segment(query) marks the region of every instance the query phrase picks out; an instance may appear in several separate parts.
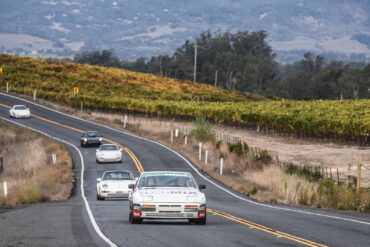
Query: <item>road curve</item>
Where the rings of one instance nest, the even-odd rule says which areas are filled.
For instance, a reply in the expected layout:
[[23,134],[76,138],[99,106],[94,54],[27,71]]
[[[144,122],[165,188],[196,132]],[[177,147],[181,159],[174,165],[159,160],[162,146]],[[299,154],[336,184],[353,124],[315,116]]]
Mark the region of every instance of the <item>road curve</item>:
[[[67,142],[66,146],[71,152],[74,158],[77,183],[72,198],[66,202],[44,203],[36,205],[17,207],[11,210],[0,209],[0,246],[110,246],[136,246],[140,245],[153,246],[297,246],[370,246],[370,215],[330,210],[306,209],[256,203],[237,193],[224,188],[195,169],[190,162],[180,155],[164,146],[120,131],[69,116],[11,95],[0,93],[0,117],[8,118],[8,107],[17,104],[26,104],[35,116],[30,119],[16,120],[9,120],[26,126]],[[129,169],[137,176],[139,175],[138,161],[144,170],[185,170],[191,172],[199,184],[206,184],[207,207],[209,208],[207,226],[190,225],[183,221],[169,222],[152,222],[139,225],[129,225],[128,220],[128,201],[120,200],[96,201],[96,180],[105,170],[118,168]],[[131,154],[124,155],[124,164],[96,165],[94,148],[75,149],[72,145],[79,146],[79,130],[99,130],[105,137],[125,146]],[[81,166],[84,165],[83,180],[81,191]],[[97,222],[95,227],[91,217]],[[92,211],[90,216],[87,207]]]

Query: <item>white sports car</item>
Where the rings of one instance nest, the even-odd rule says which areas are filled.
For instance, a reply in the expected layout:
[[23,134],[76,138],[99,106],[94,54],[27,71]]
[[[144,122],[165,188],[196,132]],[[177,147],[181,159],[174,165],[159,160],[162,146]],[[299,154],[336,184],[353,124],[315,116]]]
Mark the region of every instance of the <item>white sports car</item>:
[[97,163],[108,162],[117,162],[122,163],[122,149],[120,149],[117,145],[113,144],[102,144],[99,149],[96,150],[96,159]]
[[129,185],[136,182],[135,181],[133,176],[130,171],[115,170],[113,171],[105,171],[102,177],[97,179],[97,200],[104,200],[107,198],[127,198],[131,190],[129,187]]
[[15,105],[9,110],[9,114],[11,118],[30,118],[31,114],[29,108],[23,105]]
[[205,189],[205,185],[200,185],[198,187],[191,173],[185,172],[158,171],[154,172],[143,172],[135,185],[129,185],[132,190],[129,196],[129,202],[130,210],[129,221],[132,223],[141,223],[145,219],[187,219],[191,222],[202,225],[206,224],[206,199],[204,194],[200,190]]

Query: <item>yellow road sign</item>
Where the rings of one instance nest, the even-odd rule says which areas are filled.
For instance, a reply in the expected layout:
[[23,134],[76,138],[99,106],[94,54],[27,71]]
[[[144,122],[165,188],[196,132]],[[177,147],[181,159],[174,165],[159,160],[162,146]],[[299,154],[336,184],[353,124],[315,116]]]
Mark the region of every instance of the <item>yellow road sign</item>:
[[79,94],[80,90],[79,87],[74,87],[73,90],[74,95],[75,95]]
[[3,72],[3,67],[0,66],[0,74],[4,73]]

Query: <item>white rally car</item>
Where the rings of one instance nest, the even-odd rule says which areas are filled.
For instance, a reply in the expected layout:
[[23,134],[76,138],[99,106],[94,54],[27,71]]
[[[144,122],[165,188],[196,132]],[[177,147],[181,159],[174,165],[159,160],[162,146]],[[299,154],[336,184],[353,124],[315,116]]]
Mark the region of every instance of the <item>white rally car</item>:
[[129,185],[132,190],[129,196],[129,202],[130,210],[129,221],[132,223],[141,223],[145,219],[186,219],[197,224],[206,225],[206,199],[204,194],[200,190],[205,189],[205,185],[200,185],[198,187],[191,173],[185,172],[157,171],[155,172],[145,172],[141,174],[135,185]]
[[120,149],[117,145],[113,144],[102,144],[99,149],[96,150],[96,159],[97,163],[110,162],[117,162],[122,163],[122,149]]
[[107,198],[127,198],[131,190],[128,185],[135,183],[134,177],[131,172],[127,171],[117,170],[112,171],[108,171],[104,172],[102,177],[97,179],[97,200],[104,200]]
[[9,110],[9,114],[11,118],[30,118],[31,116],[30,109],[23,105],[15,105]]

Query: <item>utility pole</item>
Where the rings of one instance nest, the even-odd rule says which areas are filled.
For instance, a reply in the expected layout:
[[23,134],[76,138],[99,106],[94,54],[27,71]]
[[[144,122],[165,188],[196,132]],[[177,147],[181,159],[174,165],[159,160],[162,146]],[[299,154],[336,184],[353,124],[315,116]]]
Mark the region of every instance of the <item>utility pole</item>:
[[215,77],[214,86],[217,86],[218,82],[218,70],[216,70],[215,73]]
[[197,43],[195,43],[194,50],[194,69],[193,82],[196,82],[197,78],[196,79],[197,67],[197,50],[198,46],[197,48]]

